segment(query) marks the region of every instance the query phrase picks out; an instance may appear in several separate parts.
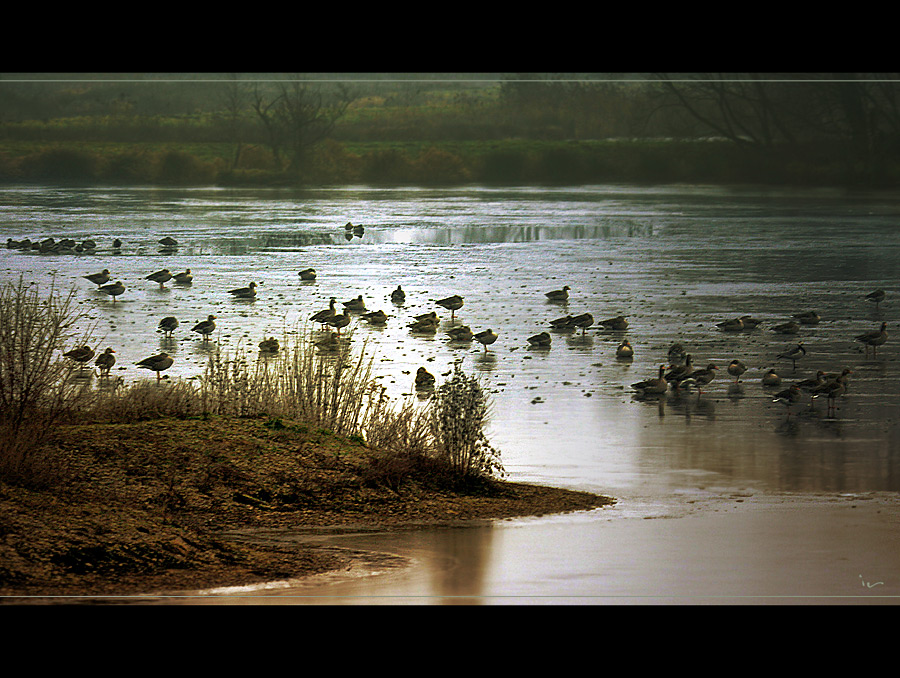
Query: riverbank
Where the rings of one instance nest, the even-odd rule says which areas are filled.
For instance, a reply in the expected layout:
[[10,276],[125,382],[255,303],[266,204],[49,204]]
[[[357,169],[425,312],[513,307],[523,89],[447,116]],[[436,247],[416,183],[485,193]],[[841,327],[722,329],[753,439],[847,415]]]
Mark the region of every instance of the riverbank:
[[611,498],[555,488],[497,481],[459,491],[430,486],[429,479],[412,473],[399,482],[372,463],[372,452],[359,441],[346,440],[324,431],[263,419],[223,419],[164,419],[125,424],[99,424],[60,427],[45,453],[47,471],[56,481],[44,489],[29,489],[0,483],[0,594],[2,603],[45,602],[48,596],[120,596],[238,586],[347,569],[366,555],[323,545],[267,542],[235,536],[247,531],[290,528],[299,530],[406,529],[585,510],[615,503]]

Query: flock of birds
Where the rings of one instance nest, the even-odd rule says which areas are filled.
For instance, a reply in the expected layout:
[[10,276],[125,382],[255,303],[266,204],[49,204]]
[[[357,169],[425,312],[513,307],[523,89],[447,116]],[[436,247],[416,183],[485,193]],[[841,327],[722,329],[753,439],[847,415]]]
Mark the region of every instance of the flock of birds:
[[[718,367],[712,363],[695,368],[692,356],[677,342],[669,348],[666,363],[659,366],[657,376],[634,383],[632,387],[639,398],[658,397],[670,391],[680,392],[692,386],[697,388],[698,397],[717,375]],[[370,311],[361,295],[342,303],[343,308],[338,310],[336,297],[330,297],[329,307],[313,314],[308,320],[321,326],[326,335],[314,342],[322,350],[337,349],[341,344],[341,330],[351,324],[353,314],[372,325],[385,325],[391,316],[381,310]],[[798,381],[774,395],[774,401],[789,407],[800,401],[805,392],[813,398],[826,397],[830,415],[834,412],[836,402],[847,390],[850,368],[831,374],[820,371],[812,378]],[[581,331],[582,335],[595,324],[605,331],[623,332],[630,326],[626,316],[619,315],[596,322],[590,312],[556,318],[548,323],[552,332]],[[58,241],[48,238],[37,242],[8,240],[7,248],[43,252],[94,252],[97,244],[88,240],[78,244],[68,238]],[[115,351],[110,347],[98,355],[88,346],[82,346],[63,354],[82,368],[94,358],[101,377],[108,376],[116,362]],[[452,342],[479,342],[485,351],[498,340],[498,334],[492,327],[475,333],[467,324],[451,326],[446,332]],[[802,326],[817,325],[822,319],[814,310],[793,314],[791,320],[770,327],[776,334],[797,335]],[[119,280],[113,282],[108,268],[98,272],[82,276],[114,300],[126,292],[126,286]],[[174,273],[165,267],[143,277],[163,288],[168,281],[180,285],[192,285],[193,275],[190,269]],[[412,317],[407,326],[412,333],[435,334],[440,326],[440,316],[434,311]],[[887,323],[882,321],[881,328],[856,335],[853,339],[864,344],[867,358],[871,348],[874,357],[887,339]],[[175,359],[164,351],[136,362],[138,367],[154,371],[158,382],[162,373],[173,365]],[[716,323],[721,332],[740,332],[757,329],[763,322],[748,315]],[[807,351],[802,341],[778,354],[777,359],[791,362],[794,370]],[[210,315],[190,328],[206,342],[216,330],[216,315]],[[457,294],[434,302],[451,313],[451,323],[465,303],[463,297]],[[257,282],[250,282],[247,286],[227,291],[235,299],[254,300],[257,295]],[[436,383],[436,377],[420,366],[415,377],[416,389],[431,389]],[[526,338],[528,346],[534,348],[550,348],[552,334],[545,330]],[[159,321],[158,330],[170,338],[180,324],[175,316],[166,316]],[[571,288],[567,285],[544,294],[549,302],[568,302]],[[727,365],[727,372],[738,383],[748,367],[740,360],[735,358]],[[628,339],[623,339],[616,349],[616,358],[631,361],[636,353]],[[779,387],[783,379],[772,367],[761,379],[765,387]],[[279,341],[273,337],[259,342],[260,353],[277,353]],[[399,284],[389,297],[395,305],[402,306],[406,300],[406,293]],[[347,238],[362,237],[364,228],[347,223],[344,230]],[[879,307],[887,295],[880,289],[866,295],[866,299]],[[315,281],[318,273],[312,267],[298,272],[301,281]],[[164,251],[172,251],[179,245],[172,237],[159,240]],[[113,241],[113,250],[121,248],[121,240]]]
[[[697,387],[699,397],[703,390],[716,376],[718,368],[713,362],[702,368],[694,368],[692,354],[686,354],[681,344],[675,342],[668,351],[668,364],[659,365],[658,376],[631,384],[638,397],[659,397],[671,390],[677,392],[692,385]],[[836,416],[836,401],[847,392],[851,368],[845,368],[837,372],[828,373],[818,370],[815,377],[796,381],[774,395],[773,402],[786,406],[788,419],[792,413],[791,407],[801,401],[806,393],[810,398],[810,407],[820,396],[827,400],[827,417]],[[771,330],[775,333],[793,335],[798,333],[802,325],[816,325],[822,320],[816,311],[806,311],[792,315],[792,320],[772,326]],[[871,330],[854,336],[854,341],[864,344],[867,360],[870,348],[874,358],[879,347],[888,340],[887,323],[882,321],[879,329]],[[723,332],[737,332],[756,329],[763,322],[748,315],[716,323],[716,327]],[[777,359],[791,362],[792,370],[796,370],[797,363],[808,354],[803,342],[799,342],[793,347],[776,355]],[[776,388],[782,385],[782,378],[774,367],[767,370],[761,380],[762,386]],[[736,385],[747,370],[746,364],[739,359],[734,359],[727,366],[727,373],[734,377]],[[864,296],[879,307],[886,295],[883,289],[879,289]],[[617,351],[617,357],[633,357],[632,347],[625,340]]]

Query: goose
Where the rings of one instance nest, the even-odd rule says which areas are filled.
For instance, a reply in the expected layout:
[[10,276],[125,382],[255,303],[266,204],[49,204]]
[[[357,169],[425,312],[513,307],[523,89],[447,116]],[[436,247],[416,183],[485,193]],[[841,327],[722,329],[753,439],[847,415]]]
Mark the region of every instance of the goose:
[[584,336],[586,329],[592,325],[594,321],[593,316],[589,313],[583,313],[572,318],[570,323],[574,328],[581,327],[582,329],[582,333]]
[[393,303],[404,303],[406,295],[399,284],[396,289],[392,291],[390,297]]
[[266,338],[258,344],[260,352],[265,353],[275,353],[279,351],[280,347],[279,341],[273,337],[271,338]]
[[634,351],[627,338],[620,343],[616,350],[616,357],[623,359],[631,359],[634,355]]
[[763,376],[761,381],[762,381],[763,386],[779,386],[781,383],[781,377],[779,376],[774,368],[770,368]]
[[427,316],[416,320],[408,326],[411,331],[421,333],[435,333],[440,322],[435,318]]
[[744,323],[742,318],[736,318],[734,319],[727,320],[717,323],[716,325],[720,330],[728,332],[734,332],[744,330]]
[[816,311],[808,311],[799,313],[792,315],[800,324],[813,325],[820,323],[820,317]]
[[748,330],[754,329],[759,326],[762,322],[760,319],[756,319],[749,315],[744,315],[739,318],[743,325],[743,329]]
[[870,301],[873,301],[876,305],[876,309],[878,309],[880,304],[885,298],[886,295],[884,289],[878,289],[874,291],[865,295],[865,298]]
[[797,334],[800,328],[799,324],[795,321],[788,321],[788,322],[777,325],[771,328],[774,332],[782,334]]
[[606,330],[622,331],[627,329],[629,324],[625,316],[621,315],[603,320],[598,323],[600,325]]
[[698,395],[702,394],[702,388],[710,383],[715,377],[718,367],[711,362],[706,368],[695,370],[690,374],[690,376],[683,380],[683,383],[691,383],[697,386],[698,390]]
[[828,403],[828,409],[827,416],[834,416],[836,409],[836,400],[846,393],[847,386],[846,382],[851,371],[848,367],[835,379],[826,381],[812,391],[812,398],[826,396]]
[[414,316],[414,321],[420,321],[427,320],[436,323],[439,321],[439,316],[433,311],[428,313]]
[[119,238],[115,238],[112,244],[112,248],[117,250],[121,248],[122,242]]
[[354,236],[362,238],[365,230],[363,225],[353,225],[352,232]]
[[455,318],[455,310],[459,310],[463,305],[463,298],[458,295],[453,295],[453,296],[436,301],[438,305],[448,310],[451,310],[451,323]]
[[558,290],[554,290],[544,293],[548,300],[553,301],[564,301],[568,299],[569,295],[569,290],[571,289],[567,284]]
[[668,388],[668,383],[664,376],[666,369],[666,365],[660,365],[657,378],[649,379],[632,384],[632,388],[638,391],[642,395],[658,395],[665,394]]
[[21,246],[20,242],[16,241],[15,242],[12,238],[8,238],[7,241],[7,246],[6,244],[7,249],[17,249]]
[[435,377],[423,367],[419,367],[415,379],[415,385],[417,389],[427,389],[432,388],[435,384]]
[[669,349],[667,355],[670,365],[675,366],[681,364],[687,356],[681,343],[673,343]]
[[450,337],[452,341],[469,342],[474,338],[474,334],[468,325],[462,325],[462,326],[450,329],[446,332]]
[[90,252],[96,249],[96,242],[90,239],[85,239],[81,244],[82,250]]
[[159,283],[161,289],[164,287],[164,283],[172,279],[172,275],[168,269],[164,269],[147,275],[144,279]]
[[208,337],[215,331],[216,327],[215,320],[217,316],[209,315],[207,320],[198,322],[192,329],[193,332],[197,332],[202,335],[204,341],[208,341]]
[[101,272],[82,276],[85,279],[99,286],[100,286],[106,283],[110,280],[110,273],[108,269],[103,269]]
[[687,354],[685,358],[684,364],[680,365],[671,366],[669,370],[664,375],[665,380],[672,385],[677,390],[680,386],[680,382],[691,374],[693,370],[693,359],[691,354]]
[[172,333],[176,330],[179,325],[179,322],[175,316],[169,316],[161,319],[158,325],[158,329],[162,331],[166,337],[171,337]]
[[345,231],[352,231],[354,227],[352,223],[353,222],[347,222],[344,227]]
[[487,346],[496,342],[498,335],[490,328],[486,330],[475,334],[474,338],[484,346],[485,352],[487,352]]
[[157,241],[165,248],[173,248],[178,246],[178,242],[173,237],[167,236]]
[[161,372],[169,368],[174,362],[173,358],[164,352],[158,354],[144,359],[136,363],[138,367],[148,369],[156,372],[157,383],[161,378]]
[[364,301],[361,293],[357,298],[342,303],[346,311],[365,311],[366,309]]
[[792,384],[788,389],[781,391],[775,395],[772,402],[781,404],[785,406],[787,410],[787,415],[789,419],[791,415],[791,406],[799,401],[801,394],[801,389],[796,384]]
[[821,385],[826,381],[825,376],[825,371],[819,370],[814,378],[810,378],[799,381],[794,384],[803,391],[809,392]]
[[116,362],[116,359],[114,355],[115,351],[110,347],[106,348],[96,359],[95,364],[99,367],[101,376],[108,376],[110,371]]
[[302,281],[311,281],[316,279],[317,274],[314,268],[306,268],[306,269],[299,271],[298,275]]
[[336,298],[331,296],[329,303],[329,308],[319,311],[309,318],[313,322],[320,323],[324,327],[328,318],[333,317],[336,313],[335,304],[336,306]]
[[329,351],[338,349],[340,345],[339,336],[339,332],[330,332],[327,336],[314,342],[315,346],[321,350]]
[[533,347],[549,347],[551,344],[551,335],[545,331],[527,338],[527,343]]
[[188,268],[183,272],[175,274],[173,277],[174,282],[178,284],[191,284],[193,279],[192,270]]
[[336,314],[328,318],[324,321],[326,325],[333,327],[337,330],[337,334],[340,335],[340,329],[350,324],[351,318],[346,313],[342,314]]
[[884,344],[887,341],[886,322],[882,322],[880,329],[864,333],[856,336],[855,340],[864,343],[866,348],[866,356],[868,359],[868,350],[871,345],[873,351],[873,357],[877,357],[877,347]]
[[257,293],[256,291],[257,283],[252,281],[247,287],[230,290],[228,291],[235,299],[254,299]]
[[113,297],[113,301],[115,302],[117,296],[121,295],[126,289],[124,285],[121,281],[117,281],[116,283],[108,284],[100,286],[98,289],[103,292]]
[[379,311],[370,312],[362,314],[362,318],[371,324],[381,325],[385,324],[389,316],[382,310],[377,310]]
[[559,330],[574,329],[574,327],[571,323],[574,318],[570,313],[569,315],[555,319],[550,321],[551,328]]
[[796,362],[806,355],[806,350],[801,341],[793,348],[778,355],[777,358],[791,361],[794,369],[796,370]]
[[95,353],[93,349],[86,345],[76,348],[64,353],[63,355],[68,358],[79,364],[79,370],[83,369],[84,365],[92,359]]
[[735,384],[739,383],[740,377],[747,369],[746,365],[741,361],[739,359],[735,359],[728,365],[727,370],[730,375],[735,377]]

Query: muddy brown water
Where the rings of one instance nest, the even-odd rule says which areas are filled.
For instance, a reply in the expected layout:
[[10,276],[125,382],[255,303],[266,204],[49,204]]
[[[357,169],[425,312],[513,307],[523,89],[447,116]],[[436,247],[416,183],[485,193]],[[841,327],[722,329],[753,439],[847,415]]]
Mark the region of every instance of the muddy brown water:
[[[339,303],[362,294],[370,310],[384,309],[391,317],[382,329],[354,320],[352,341],[374,353],[376,377],[398,401],[411,395],[414,372],[422,365],[441,379],[456,361],[481,378],[495,405],[488,431],[511,479],[569,487],[616,496],[617,507],[585,517],[563,519],[578,533],[614,517],[624,520],[687,515],[739,496],[892,497],[900,488],[900,450],[896,313],[900,283],[900,199],[894,195],[745,188],[592,186],[575,188],[323,189],[309,191],[7,188],[0,191],[0,225],[8,238],[96,240],[96,253],[38,254],[0,249],[1,279],[75,285],[78,302],[97,326],[98,345],[116,347],[119,362],[113,373],[128,381],[153,378],[134,363],[163,349],[176,357],[168,379],[188,379],[200,373],[211,351],[255,350],[262,337],[294,332],[333,295]],[[649,400],[636,399],[630,384],[654,376],[674,341],[682,343],[696,365],[717,364],[718,377],[706,388]],[[853,370],[849,388],[831,416],[824,401],[803,400],[789,414],[760,380],[767,368],[776,367],[786,384],[825,371]],[[552,332],[549,349],[529,348],[525,338],[549,328],[550,319],[589,311],[597,321],[622,314],[630,322],[626,331]],[[535,544],[552,544],[553,519],[472,531],[472,544],[492,541],[491,558],[503,558],[501,530],[533,530]],[[449,342],[445,330],[460,324],[497,331],[499,338],[490,348]],[[81,277],[105,268],[128,289],[114,302]],[[892,336],[873,358],[854,337],[885,321]],[[161,268],[193,270],[194,284],[158,286],[143,277]],[[406,326],[413,315],[434,310],[443,318],[436,335],[413,335]],[[810,309],[822,318],[793,336],[774,333],[772,327]],[[722,332],[715,324],[747,313],[764,321],[754,331]],[[219,328],[207,346],[189,328],[212,312]],[[227,291],[254,281],[260,285],[254,301],[232,300]],[[164,315],[178,316],[182,324],[169,341],[155,330]],[[454,294],[465,297],[454,321],[434,301]],[[796,368],[776,356],[802,341],[807,352]],[[633,361],[618,360],[614,349],[626,337],[636,349]],[[749,367],[737,384],[724,368],[736,357]],[[570,286],[567,303],[547,302],[544,292]],[[888,294],[878,307],[863,297],[878,287]],[[302,282],[297,273],[310,266],[319,272],[316,282]],[[402,307],[388,298],[398,284],[408,293]],[[157,241],[166,235],[178,239],[178,248],[164,251]],[[347,221],[365,227],[362,236],[345,237]],[[118,253],[110,245],[116,236],[124,243]],[[588,594],[597,580],[586,576]]]

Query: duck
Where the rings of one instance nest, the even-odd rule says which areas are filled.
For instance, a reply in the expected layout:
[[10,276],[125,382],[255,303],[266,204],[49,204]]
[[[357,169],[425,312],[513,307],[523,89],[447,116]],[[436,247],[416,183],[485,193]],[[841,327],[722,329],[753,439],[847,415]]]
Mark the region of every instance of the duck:
[[739,383],[740,377],[747,369],[746,365],[738,359],[734,359],[728,364],[727,370],[730,375],[735,377],[735,384]]
[[455,318],[455,311],[460,309],[463,305],[463,298],[457,294],[450,297],[436,301],[438,305],[448,310],[451,310],[451,323]]
[[695,370],[682,382],[696,385],[698,389],[698,395],[702,393],[702,388],[710,383],[715,378],[718,367],[714,364],[710,363],[706,368]]
[[257,293],[256,290],[257,286],[257,282],[252,282],[246,287],[229,290],[229,292],[235,299],[254,299]]
[[801,389],[796,384],[792,384],[789,388],[781,391],[774,396],[772,402],[784,405],[787,409],[787,415],[789,419],[791,415],[791,406],[798,402],[801,396]]
[[672,344],[668,350],[667,355],[670,366],[676,366],[682,363],[686,359],[686,354],[682,344],[677,342]]
[[400,284],[396,289],[392,291],[390,297],[393,303],[402,303],[405,301],[406,295],[402,289]]
[[668,383],[664,376],[666,369],[666,365],[660,365],[657,378],[649,379],[632,384],[632,388],[636,390],[642,395],[658,395],[665,394],[668,388]]
[[622,359],[632,359],[634,355],[634,351],[628,340],[624,339],[616,349],[616,357]]
[[94,357],[95,353],[93,349],[86,345],[71,350],[64,353],[64,357],[68,358],[79,364],[79,369],[83,369],[84,365]]
[[180,324],[176,317],[172,316],[168,316],[161,319],[158,325],[158,329],[162,331],[166,337],[170,337]]
[[793,348],[777,355],[777,359],[791,360],[794,369],[796,369],[796,362],[806,355],[806,350],[802,342],[799,342],[796,347]]
[[797,334],[800,328],[799,324],[795,321],[788,321],[788,322],[776,325],[771,328],[774,332],[782,334]]
[[498,339],[498,335],[490,328],[486,330],[475,334],[473,338],[484,346],[485,352],[487,352],[487,346],[493,344]]
[[208,337],[215,331],[216,327],[215,321],[216,317],[215,315],[209,315],[207,320],[198,322],[192,329],[193,332],[197,332],[202,335],[204,341],[208,341]]
[[99,287],[106,283],[110,280],[110,273],[108,269],[104,269],[98,273],[89,274],[81,277],[95,284]]
[[344,302],[343,301],[343,305],[346,311],[365,311],[366,309],[364,301],[361,293],[357,298]]
[[301,270],[298,274],[302,281],[311,281],[316,279],[317,274],[314,268],[308,268]]
[[610,318],[600,321],[598,324],[602,326],[604,330],[609,330],[622,331],[627,329],[629,324],[625,316],[620,315],[615,317]]
[[589,313],[583,313],[572,318],[570,322],[571,326],[575,328],[581,327],[583,336],[587,328],[591,326],[594,322],[593,316]]
[[716,325],[720,330],[728,332],[736,332],[744,329],[744,323],[742,318],[736,318],[728,320],[717,323]]
[[351,318],[345,313],[341,314],[336,314],[326,319],[324,324],[333,327],[337,330],[337,334],[340,335],[340,329],[350,324]]
[[569,290],[571,289],[567,284],[558,290],[553,290],[545,293],[546,298],[551,301],[566,301],[569,297]]
[[174,362],[173,358],[164,352],[158,354],[144,359],[136,363],[138,367],[151,370],[156,372],[157,383],[161,378],[161,372],[169,368]]
[[116,358],[114,355],[115,351],[111,347],[107,347],[104,352],[97,356],[95,363],[100,370],[101,376],[108,376],[110,371],[116,362]]
[[273,337],[271,338],[264,338],[258,345],[260,352],[265,353],[275,353],[279,351],[280,347],[279,340]]
[[817,325],[820,321],[820,315],[815,311],[812,310],[795,314],[792,317],[796,319],[800,324],[811,325]]
[[770,368],[763,376],[761,380],[763,386],[767,386],[771,387],[780,385],[782,380],[774,368]]
[[173,279],[175,283],[183,285],[192,283],[193,277],[191,269],[187,268],[184,272],[178,273],[173,276]]
[[824,383],[812,390],[812,398],[822,397],[826,397],[828,402],[828,409],[827,416],[834,416],[836,411],[836,400],[845,394],[847,389],[847,380],[852,371],[847,367],[839,376],[834,379],[825,381]]
[[160,284],[160,288],[164,288],[164,283],[172,279],[172,275],[168,269],[163,269],[148,275],[143,278]]
[[331,296],[329,303],[329,308],[319,311],[310,317],[310,321],[319,323],[325,327],[327,319],[336,315],[336,298]]
[[435,384],[435,377],[423,367],[419,367],[415,379],[415,385],[417,389],[427,389],[432,388]]
[[865,295],[865,299],[874,302],[876,305],[876,309],[878,309],[881,302],[884,300],[886,295],[884,289],[878,289]]
[[545,331],[527,338],[527,343],[532,347],[540,347],[542,348],[551,346],[551,335]]
[[877,347],[883,345],[886,341],[888,335],[886,331],[887,322],[882,322],[880,329],[864,333],[856,336],[855,340],[865,344],[866,352],[866,358],[868,358],[868,350],[871,345],[873,351],[873,357],[877,357]]
[[379,311],[370,312],[362,314],[362,318],[371,324],[380,325],[385,324],[389,316],[382,310],[377,310]]
[[98,290],[112,296],[114,303],[117,296],[123,294],[126,288],[121,281],[117,281],[117,282],[100,286]]
[[474,338],[474,334],[468,325],[463,325],[459,327],[452,328],[447,331],[447,335],[451,338],[452,341],[469,342]]

